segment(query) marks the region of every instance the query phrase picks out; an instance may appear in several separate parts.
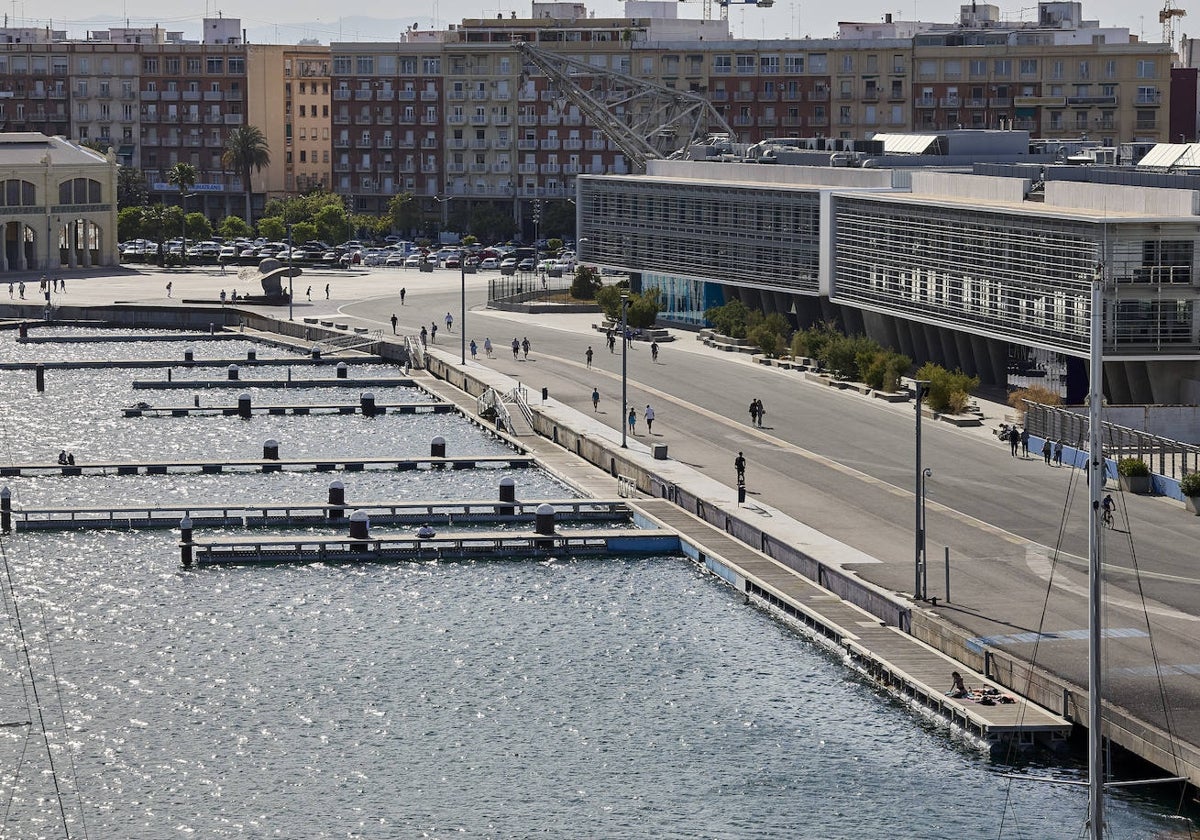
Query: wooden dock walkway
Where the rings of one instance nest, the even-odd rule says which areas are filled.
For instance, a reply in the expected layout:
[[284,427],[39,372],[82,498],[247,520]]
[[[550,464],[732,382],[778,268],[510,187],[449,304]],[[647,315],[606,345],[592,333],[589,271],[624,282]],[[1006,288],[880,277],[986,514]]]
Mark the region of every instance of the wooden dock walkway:
[[295,389],[308,388],[334,388],[357,387],[394,388],[416,387],[412,377],[362,377],[358,378],[338,377],[318,379],[221,379],[217,380],[191,379],[133,380],[130,386],[135,390],[185,390],[208,389],[289,388]]
[[[146,407],[130,406],[122,409],[124,417],[154,416],[158,417],[215,416],[236,416],[243,410],[237,405],[227,406],[202,406]],[[272,405],[250,405],[249,412],[255,414],[280,415],[315,415],[326,414],[349,415],[365,413],[363,403],[352,404],[320,404],[304,405],[294,404]],[[457,411],[456,407],[447,403],[427,402],[408,402],[404,403],[374,404],[371,410],[376,414],[445,414]]]
[[[15,371],[86,369],[105,369],[190,368],[226,368],[280,367],[329,366],[346,360],[326,355],[316,358],[309,356],[299,355],[279,358],[238,358],[216,359],[136,359],[114,360],[77,360],[67,361],[51,360],[12,362],[0,362],[0,370]],[[369,365],[396,364],[376,356],[361,355],[354,357],[354,365]]]
[[182,563],[187,567],[189,547],[196,566],[296,563],[365,563],[412,560],[510,559],[645,554],[673,554],[679,551],[679,536],[671,530],[621,530],[556,532],[551,534],[500,532],[465,532],[421,538],[413,534],[378,536],[371,535],[365,538],[312,536],[263,538],[255,540],[201,540],[180,542]]
[[[686,553],[759,605],[822,638],[846,657],[848,663],[898,696],[951,723],[994,750],[1032,745],[1034,737],[1053,745],[1061,745],[1072,730],[1071,722],[1017,696],[1008,695],[1000,686],[896,628],[883,625],[878,619],[823,589],[775,561],[663,499],[634,500],[630,505],[653,525],[679,532]],[[999,696],[1010,697],[1013,702],[992,705],[946,696],[953,670],[961,673],[968,687],[994,689]]]
[[194,527],[248,527],[326,525],[339,521],[343,523],[352,511],[361,510],[368,514],[371,524],[431,525],[442,527],[468,523],[532,522],[540,505],[551,505],[557,522],[617,522],[630,520],[630,508],[624,500],[575,498],[504,502],[496,500],[452,501],[388,501],[337,505],[322,503],[264,503],[233,505],[132,506],[108,508],[12,508],[12,523],[14,531],[175,529],[185,515],[191,519]]
[[244,335],[219,329],[212,332],[197,332],[135,335],[119,334],[115,330],[111,333],[93,333],[81,335],[31,336],[16,339],[18,344],[60,344],[105,343],[158,342],[182,342],[189,343],[211,341],[246,340]]
[[406,458],[354,457],[308,457],[273,459],[222,460],[183,460],[148,462],[89,462],[73,465],[62,465],[55,463],[27,463],[0,466],[0,477],[61,475],[70,477],[88,474],[145,475],[162,475],[180,473],[219,474],[223,472],[249,471],[272,472],[310,470],[319,472],[332,471],[354,472],[375,469],[406,471],[422,469],[444,469],[457,470],[481,467],[499,467],[522,468],[534,466],[534,460],[531,456],[514,454],[443,457],[427,456]]

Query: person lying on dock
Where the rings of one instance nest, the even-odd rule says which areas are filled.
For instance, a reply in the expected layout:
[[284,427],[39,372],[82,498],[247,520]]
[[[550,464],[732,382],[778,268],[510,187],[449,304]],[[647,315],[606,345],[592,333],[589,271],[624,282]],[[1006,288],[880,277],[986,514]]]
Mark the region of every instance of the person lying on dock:
[[419,528],[416,536],[420,539],[428,539],[433,538],[436,534],[435,530],[427,523]]

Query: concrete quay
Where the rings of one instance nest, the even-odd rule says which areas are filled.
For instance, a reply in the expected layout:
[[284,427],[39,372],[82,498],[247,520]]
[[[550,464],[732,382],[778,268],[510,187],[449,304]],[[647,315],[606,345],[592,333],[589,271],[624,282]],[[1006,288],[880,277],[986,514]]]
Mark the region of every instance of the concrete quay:
[[[297,305],[296,322],[286,320],[286,308],[179,307],[163,299],[162,284],[167,275],[192,298],[214,297],[224,281],[213,273],[140,272],[72,280],[61,313],[87,320],[111,320],[130,326],[194,329],[257,322],[303,342],[302,313],[385,333],[379,350],[386,358],[400,358],[401,338],[387,335],[389,313],[398,313],[400,334],[410,336],[452,310],[456,332],[440,336],[432,351],[457,392],[465,380],[497,375],[500,388],[518,381],[537,395],[546,386],[551,399],[532,405],[541,444],[550,446],[569,473],[578,456],[554,444],[554,433],[601,464],[579,480],[604,498],[613,495],[612,465],[660,499],[664,487],[715,527],[861,606],[876,624],[914,637],[955,661],[1083,726],[1086,721],[1085,493],[1078,470],[1045,466],[1038,457],[1013,457],[992,433],[1010,408],[984,403],[984,426],[963,430],[928,421],[924,425],[925,463],[935,472],[928,484],[927,522],[933,562],[949,549],[952,591],[947,594],[937,564],[929,572],[929,602],[914,599],[913,413],[911,404],[894,405],[804,381],[802,374],[756,364],[749,356],[706,348],[687,331],[663,349],[658,364],[635,342],[629,358],[629,404],[638,408],[639,425],[628,450],[620,448],[620,353],[610,354],[591,324],[597,316],[529,314],[485,309],[487,275],[385,271],[356,273],[332,280],[332,299]],[[1200,780],[1200,670],[1193,641],[1200,612],[1195,561],[1199,521],[1167,499],[1118,494],[1118,529],[1107,533],[1106,733],[1113,741],[1169,771]],[[498,348],[494,358],[460,363],[459,332],[463,327],[480,346],[488,336]],[[737,506],[731,460],[740,450],[748,457],[749,502]],[[754,396],[764,400],[768,412],[763,428],[749,426],[745,407]],[[510,338],[528,336],[534,346],[528,362],[509,357]],[[41,306],[9,306],[0,315],[40,318]],[[669,444],[670,459],[655,462],[643,441]],[[647,402],[659,413],[652,437],[639,420]],[[460,280],[467,289],[466,319],[459,311]],[[592,412],[592,387],[602,392],[599,410]],[[586,367],[583,350],[592,345],[595,365]],[[407,305],[399,306],[399,287],[407,288]],[[534,452],[532,433],[520,442]],[[1168,716],[1176,740],[1165,735]]]

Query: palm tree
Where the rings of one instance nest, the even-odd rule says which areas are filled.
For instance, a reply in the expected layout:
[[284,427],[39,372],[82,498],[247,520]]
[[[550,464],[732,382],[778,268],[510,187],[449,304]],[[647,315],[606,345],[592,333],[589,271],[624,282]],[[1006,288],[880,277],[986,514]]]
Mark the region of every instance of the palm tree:
[[181,247],[181,264],[186,264],[186,199],[188,192],[195,184],[197,180],[197,170],[189,163],[178,162],[167,171],[167,178],[169,183],[174,185],[179,189],[180,197],[180,203],[183,219],[181,227],[182,238]]
[[222,163],[226,168],[235,170],[241,174],[246,194],[246,204],[245,221],[252,226],[251,211],[251,170],[260,171],[271,163],[269,149],[264,133],[257,127],[248,125],[234,129],[229,135],[225,151],[222,157]]

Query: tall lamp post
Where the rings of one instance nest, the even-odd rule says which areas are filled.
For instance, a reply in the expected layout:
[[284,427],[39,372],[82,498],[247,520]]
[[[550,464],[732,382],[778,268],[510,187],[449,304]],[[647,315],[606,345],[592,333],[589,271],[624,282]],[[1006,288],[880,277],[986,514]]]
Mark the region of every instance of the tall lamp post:
[[627,309],[629,298],[628,294],[621,294],[621,332],[620,339],[622,343],[622,411],[619,420],[622,431],[622,448],[627,448],[627,352],[628,348],[627,333]]
[[932,477],[934,471],[930,468],[924,468],[922,472],[921,493],[921,535],[921,597],[923,601],[927,597],[928,577],[927,527],[927,512],[926,508],[927,496],[927,480]]
[[466,310],[465,299],[466,254],[460,255],[460,273],[461,287],[460,310],[460,334],[461,356],[461,364],[465,365],[466,347],[466,337],[465,314]]
[[289,295],[288,299],[289,307],[289,321],[294,320],[293,313],[293,273],[294,269],[293,244],[293,224],[287,223],[288,249],[288,265]]
[[186,248],[186,199],[194,194],[188,193],[181,193],[180,197],[181,211],[181,241],[180,264],[182,266],[186,265],[187,261]]
[[930,383],[924,380],[916,380],[915,463],[915,536],[914,562],[915,572],[914,598],[920,601],[923,597],[922,586],[922,563],[924,555],[925,536],[923,510],[924,506],[924,482],[925,476],[922,461],[922,440],[921,436],[922,402],[926,388]]

